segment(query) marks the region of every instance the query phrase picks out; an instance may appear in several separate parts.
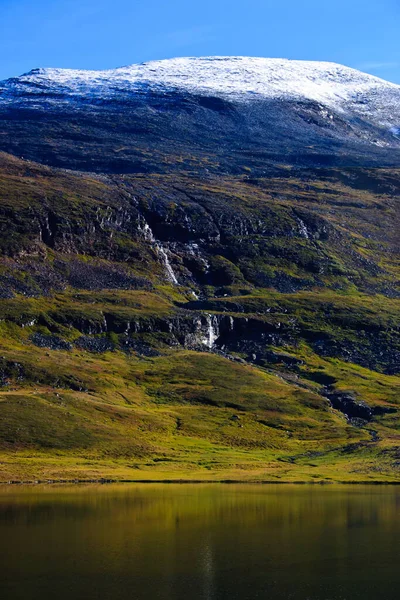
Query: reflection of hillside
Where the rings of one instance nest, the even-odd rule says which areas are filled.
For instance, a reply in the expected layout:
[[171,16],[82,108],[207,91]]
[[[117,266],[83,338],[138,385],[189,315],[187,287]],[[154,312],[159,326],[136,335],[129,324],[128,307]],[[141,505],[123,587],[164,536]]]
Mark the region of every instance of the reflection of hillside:
[[[396,488],[358,487],[283,486],[157,485],[150,484],[139,486],[89,486],[84,488],[2,489],[0,500],[0,531],[7,544],[0,557],[10,585],[22,590],[25,584],[39,590],[65,582],[69,593],[95,599],[95,589],[122,599],[130,590],[134,598],[162,598],[176,600],[190,592],[193,598],[221,598],[221,590],[242,594],[241,598],[247,598],[243,581],[251,582],[258,594],[268,584],[272,599],[278,598],[278,590],[290,592],[294,580],[305,589],[294,598],[306,598],[304,594],[323,586],[336,590],[345,580],[351,586],[361,564],[374,558],[377,567],[376,578],[380,579],[379,565],[394,556],[400,528],[398,509],[399,492]],[[20,560],[26,561],[24,580],[16,582]],[[46,572],[46,581],[40,579]]]
[[371,486],[358,486],[352,489],[345,486],[323,487],[288,485],[263,485],[165,484],[119,485],[63,487],[31,488],[20,488],[17,493],[14,488],[0,488],[0,518],[2,522],[34,526],[53,521],[64,521],[84,519],[86,523],[106,519],[114,524],[122,523],[126,526],[145,527],[154,522],[166,529],[174,528],[178,522],[197,528],[211,522],[243,524],[260,523],[279,525],[297,520],[305,525],[310,526],[307,522],[312,514],[312,522],[319,526],[330,523],[340,526],[350,526],[368,519],[374,512],[374,521],[384,525],[385,521],[393,522],[396,515],[396,500],[399,494],[396,488],[378,488]]

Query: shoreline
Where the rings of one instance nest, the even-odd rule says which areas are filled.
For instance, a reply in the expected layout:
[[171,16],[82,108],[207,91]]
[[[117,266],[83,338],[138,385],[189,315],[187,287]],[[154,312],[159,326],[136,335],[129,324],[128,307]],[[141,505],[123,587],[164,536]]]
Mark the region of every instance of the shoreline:
[[381,486],[386,485],[395,486],[400,485],[400,481],[370,480],[365,480],[343,481],[339,480],[335,481],[328,480],[312,481],[299,481],[251,480],[221,479],[222,480],[180,479],[153,479],[155,480],[145,479],[124,480],[118,479],[76,479],[66,480],[58,479],[48,480],[18,480],[0,481],[0,487],[30,485],[28,486],[45,485],[76,485],[99,484],[103,485],[120,484],[173,484],[182,485],[187,484],[196,485],[203,484],[236,485],[240,484],[245,485],[323,485],[374,485]]

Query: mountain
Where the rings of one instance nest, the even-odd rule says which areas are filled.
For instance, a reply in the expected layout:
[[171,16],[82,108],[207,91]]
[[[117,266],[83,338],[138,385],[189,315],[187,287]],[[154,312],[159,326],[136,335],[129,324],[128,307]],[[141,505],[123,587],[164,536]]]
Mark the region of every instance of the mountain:
[[256,58],[172,59],[99,73],[42,68],[0,85],[0,481],[117,479],[142,480],[395,481],[399,480],[400,297],[400,164],[399,159],[400,87],[339,65]]
[[3,133],[0,145],[1,150],[54,166],[109,173],[162,172],[167,169],[239,174],[250,168],[259,174],[268,174],[268,167],[281,163],[302,166],[397,166],[400,155],[400,87],[352,69],[331,63],[236,57],[210,57],[166,60],[107,71],[84,71],[53,69],[39,69],[0,84],[0,117]]

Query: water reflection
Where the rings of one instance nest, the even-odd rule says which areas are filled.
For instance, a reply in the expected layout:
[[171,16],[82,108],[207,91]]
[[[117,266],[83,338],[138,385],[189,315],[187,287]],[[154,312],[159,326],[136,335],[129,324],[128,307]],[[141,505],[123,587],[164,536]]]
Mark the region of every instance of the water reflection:
[[361,486],[300,486],[148,485],[95,486],[68,488],[3,488],[0,492],[0,597],[5,600],[51,598],[65,599],[200,600],[250,599],[339,600],[397,599],[400,580],[397,566],[400,544],[400,490],[395,487]]

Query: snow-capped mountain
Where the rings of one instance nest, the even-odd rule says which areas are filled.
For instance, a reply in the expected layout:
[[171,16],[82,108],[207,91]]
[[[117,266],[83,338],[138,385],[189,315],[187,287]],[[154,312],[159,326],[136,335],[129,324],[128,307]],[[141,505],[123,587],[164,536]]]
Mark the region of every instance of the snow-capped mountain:
[[[400,86],[350,68],[333,63],[242,57],[206,57],[202,58],[181,58],[157,61],[105,71],[89,71],[62,69],[36,69],[6,84],[10,91],[27,91],[33,95],[40,95],[45,90],[53,90],[56,96],[47,100],[57,102],[57,93],[71,99],[91,95],[98,98],[112,97],[124,92],[137,93],[145,86],[164,89],[179,89],[203,95],[210,94],[242,101],[251,101],[254,95],[264,98],[285,99],[291,98],[313,100],[337,110],[354,110],[363,114],[375,113],[383,124],[393,123],[400,114]],[[6,94],[1,102],[12,101],[12,94]]]
[[[30,142],[46,154],[45,160],[64,166],[88,167],[87,144],[95,142],[96,151],[89,161],[96,169],[100,129],[104,129],[104,151],[111,161],[115,160],[127,169],[140,170],[137,160],[142,163],[144,149],[166,154],[167,148],[185,159],[193,149],[201,153],[207,148],[225,156],[229,148],[233,152],[232,163],[246,165],[246,160],[254,166],[254,158],[248,154],[266,152],[265,160],[284,160],[286,156],[297,156],[300,164],[305,156],[323,164],[335,157],[341,162],[371,161],[384,164],[397,162],[400,149],[400,86],[344,66],[332,63],[241,57],[205,57],[201,58],[181,58],[152,62],[106,71],[84,71],[60,69],[38,69],[0,84],[0,118],[6,130],[0,141],[0,148],[32,156],[24,140],[32,135],[32,124],[40,122],[46,131],[47,143],[36,138]],[[67,141],[78,134],[81,148],[81,158]],[[50,141],[52,146],[63,146],[63,150],[52,158],[44,147]],[[54,137],[55,120],[63,133]],[[110,126],[117,146],[123,149],[117,150],[110,138]],[[73,165],[67,155],[75,156]],[[158,138],[158,148],[153,147]]]

